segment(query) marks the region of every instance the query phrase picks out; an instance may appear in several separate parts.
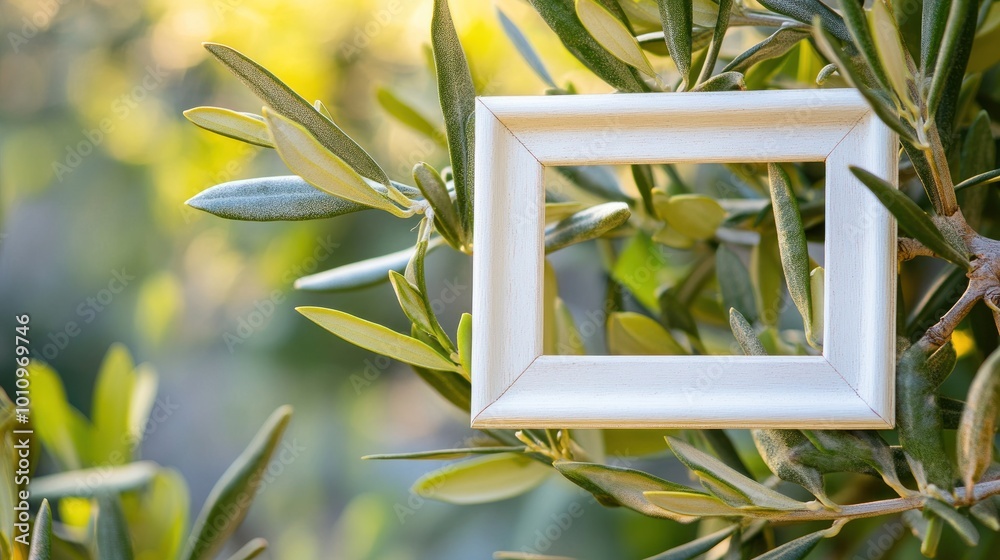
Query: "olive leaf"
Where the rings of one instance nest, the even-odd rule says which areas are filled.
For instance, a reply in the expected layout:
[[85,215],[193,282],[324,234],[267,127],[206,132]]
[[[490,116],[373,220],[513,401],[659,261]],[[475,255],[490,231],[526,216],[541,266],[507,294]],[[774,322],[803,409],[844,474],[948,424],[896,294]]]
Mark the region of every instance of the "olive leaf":
[[545,253],[550,253],[573,244],[579,243],[597,238],[625,223],[631,214],[626,204],[618,202],[610,202],[590,207],[576,213],[545,229]]
[[653,191],[653,203],[658,215],[668,223],[675,230],[681,232],[686,236],[698,240],[704,240],[712,238],[718,228],[725,219],[726,211],[716,200],[706,196],[694,194],[683,194],[670,196],[661,191]]
[[133,549],[126,520],[118,496],[101,492],[98,496],[98,506],[95,511],[96,516],[94,545],[96,557],[109,560],[131,560],[133,556]]
[[979,534],[973,523],[965,516],[961,514],[951,506],[933,498],[927,498],[924,502],[925,509],[932,512],[953,528],[968,546],[973,547],[977,545],[979,541]]
[[30,549],[27,560],[49,560],[51,556],[52,522],[52,514],[50,505],[48,499],[43,499],[35,518],[32,530],[32,535]]
[[690,91],[706,92],[727,91],[737,90],[742,91],[747,89],[743,74],[736,72],[723,72],[707,80],[692,88]]
[[408,453],[384,454],[379,454],[369,455],[361,457],[362,460],[446,460],[462,458],[472,455],[485,455],[501,453],[525,453],[525,446],[495,446],[493,447],[477,447],[450,449]]
[[884,65],[889,84],[899,100],[906,106],[912,106],[913,102],[909,94],[909,84],[913,77],[907,65],[908,59],[895,19],[889,8],[884,0],[875,0],[867,16],[878,58]]
[[325,329],[354,345],[419,367],[462,373],[461,366],[456,365],[426,344],[416,339],[396,332],[386,327],[364,320],[341,311],[317,307],[298,307],[296,310]]
[[213,107],[196,107],[182,112],[189,121],[202,128],[221,135],[244,142],[264,147],[273,148],[271,138],[266,125],[262,117],[253,114],[233,111],[228,109]]
[[648,491],[643,493],[644,497],[652,504],[667,511],[680,515],[696,517],[727,517],[748,516],[765,513],[766,508],[739,508],[727,504],[715,496],[703,494],[678,491]]
[[586,207],[578,202],[549,202],[545,204],[544,215],[544,220],[546,224],[560,221],[582,210]]
[[707,552],[726,539],[730,537],[738,529],[738,525],[731,525],[723,529],[709,534],[693,540],[685,544],[681,545],[649,558],[645,560],[691,560]]
[[863,4],[855,2],[845,2],[841,7],[845,23],[853,40],[853,44],[858,48],[862,57],[883,90],[889,91],[892,85],[880,58]]
[[729,26],[730,16],[733,4],[733,0],[720,0],[714,29],[711,42],[707,52],[705,61],[700,74],[697,80],[699,84],[708,80],[714,70],[722,44]]
[[504,32],[514,45],[522,57],[541,80],[551,88],[558,89],[558,87],[542,61],[524,35],[517,26],[498,6],[496,9],[497,14]]
[[204,43],[205,48],[220,61],[256,95],[264,101],[276,112],[300,125],[324,147],[343,160],[358,173],[389,188],[391,184],[386,174],[370,156],[332,121],[319,112],[315,107],[304,99],[267,70],[243,54],[229,47],[214,43]]
[[583,25],[599,44],[615,57],[650,77],[656,77],[656,73],[629,29],[613,14],[596,0],[576,0],[576,13]]
[[458,352],[461,364],[465,371],[466,377],[471,377],[472,367],[472,316],[468,313],[463,313],[459,322],[456,339]]
[[716,252],[716,275],[719,285],[724,308],[736,310],[751,323],[756,320],[757,310],[753,288],[748,270],[738,256],[724,244],[720,244]]
[[764,462],[772,472],[781,479],[804,487],[822,503],[828,507],[837,507],[825,492],[822,472],[815,468],[802,462],[799,456],[815,451],[814,445],[798,430],[752,430],[752,436],[756,447]]
[[776,326],[783,306],[785,287],[778,238],[775,230],[770,228],[761,232],[760,242],[751,249],[750,260],[750,268],[758,318],[767,325],[772,327]]
[[444,117],[455,188],[458,213],[467,238],[471,238],[473,223],[473,147],[469,139],[473,129],[472,122],[475,111],[475,99],[476,93],[467,61],[452,20],[447,0],[434,0],[431,27],[431,40],[435,65],[440,103]]
[[942,437],[942,420],[936,405],[936,392],[937,384],[929,361],[935,350],[925,343],[919,341],[904,351],[898,362],[896,378],[896,422],[900,441],[922,490],[928,484],[932,484],[945,491],[950,491],[953,486],[953,470],[951,461],[945,452]]
[[255,538],[247,543],[231,556],[230,555],[229,560],[251,560],[261,555],[267,548],[268,544],[266,540],[262,538]]
[[423,162],[415,164],[413,171],[413,176],[417,186],[433,210],[437,230],[454,248],[461,249],[465,243],[465,234],[460,217],[453,204],[445,182],[434,168]]
[[787,174],[780,165],[769,163],[768,168],[772,205],[777,233],[781,264],[790,294],[803,319],[807,339],[811,345],[818,346],[812,332],[812,311],[810,269],[810,262],[807,243],[798,204],[791,187],[791,182]]
[[393,253],[344,265],[339,267],[297,279],[294,285],[296,289],[308,291],[339,291],[350,290],[369,286],[383,282],[387,280],[389,271],[400,272],[404,270],[415,252],[413,246]]
[[389,276],[391,284],[399,302],[400,307],[413,324],[428,334],[435,336],[435,330],[430,315],[430,311],[424,304],[423,298],[416,288],[401,274],[395,271],[390,271]]
[[445,134],[426,117],[391,90],[385,87],[379,87],[376,91],[376,99],[379,104],[386,112],[411,129],[443,146],[447,144]]
[[822,530],[800,537],[773,549],[755,558],[755,560],[800,560],[806,557],[818,544],[822,539],[830,537],[830,530]]
[[687,89],[688,76],[690,72],[692,54],[692,36],[693,14],[692,0],[658,0],[660,18],[664,32],[664,37],[670,56],[682,78],[683,89]]
[[849,166],[852,172],[882,203],[895,217],[904,230],[937,254],[956,264],[968,269],[970,265],[967,257],[947,242],[944,235],[927,214],[916,205],[910,198],[887,182],[871,173],[854,166]]
[[750,68],[763,61],[777,58],[786,54],[804,39],[808,38],[809,32],[808,28],[789,26],[785,26],[780,28],[767,38],[737,56],[725,66],[722,72],[738,72],[745,75]]
[[426,474],[414,483],[411,491],[422,497],[457,504],[480,504],[512,498],[530,490],[542,483],[551,475],[551,470],[545,465],[521,454],[513,453],[503,453],[471,459],[451,464]]
[[845,41],[850,41],[850,36],[842,18],[820,0],[758,0],[761,5],[770,10],[785,15],[810,26],[813,22],[814,18],[818,16],[824,30],[828,31],[839,39]]
[[959,471],[967,489],[971,490],[982,477],[993,460],[993,443],[997,428],[997,416],[1000,411],[1000,350],[995,350],[981,365],[969,389],[968,395],[957,433]]
[[552,466],[570,481],[591,493],[601,503],[608,506],[622,506],[651,517],[670,519],[687,524],[695,520],[694,516],[679,515],[652,505],[644,496],[644,492],[657,491],[671,491],[696,492],[685,486],[664,480],[644,472],[628,468],[592,463],[564,461],[555,461]]
[[558,166],[555,171],[588,193],[596,195],[605,200],[629,203],[633,202],[632,198],[623,192],[614,174],[605,166]]
[[742,314],[736,308],[730,308],[730,327],[738,343],[745,354],[751,356],[763,356],[768,354],[757,336],[752,326]]
[[1000,169],[996,169],[969,178],[955,185],[955,190],[959,191],[980,185],[992,183],[1000,181]]
[[156,474],[158,466],[150,461],[137,461],[126,465],[110,467],[104,466],[87,469],[65,471],[32,479],[32,488],[31,492],[33,497],[54,500],[65,497],[94,497],[101,493],[116,494],[141,488],[147,486]]
[[[972,13],[973,0],[952,0],[949,7],[947,21],[943,30],[940,45],[936,50],[931,46],[936,55],[928,54],[927,63],[930,64],[933,60],[934,68],[926,103],[928,114],[933,117],[937,111],[941,101],[951,68],[956,59],[956,53],[959,48],[960,40],[967,18],[975,17]],[[925,72],[929,68],[925,67]]]
[[207,189],[185,202],[189,206],[227,219],[253,221],[302,220],[329,218],[372,208],[369,206],[334,196],[314,187],[299,176],[286,176],[266,177],[226,182]]
[[215,557],[246,516],[253,499],[263,480],[262,476],[279,444],[292,415],[292,408],[284,405],[272,413],[247,447],[225,472],[212,489],[194,523],[182,556],[183,560],[209,560]]
[[610,353],[617,355],[685,355],[689,353],[674,338],[670,333],[654,320],[644,315],[632,312],[614,312],[608,317],[607,328],[607,342]]

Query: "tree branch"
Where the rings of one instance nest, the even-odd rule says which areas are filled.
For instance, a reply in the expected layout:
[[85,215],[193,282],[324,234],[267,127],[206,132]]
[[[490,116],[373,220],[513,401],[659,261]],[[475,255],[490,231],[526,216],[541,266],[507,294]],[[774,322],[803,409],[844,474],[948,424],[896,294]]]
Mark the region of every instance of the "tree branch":
[[907,261],[919,256],[926,256],[933,257],[937,256],[934,252],[915,239],[903,237],[898,239],[898,248],[897,255],[899,262]]

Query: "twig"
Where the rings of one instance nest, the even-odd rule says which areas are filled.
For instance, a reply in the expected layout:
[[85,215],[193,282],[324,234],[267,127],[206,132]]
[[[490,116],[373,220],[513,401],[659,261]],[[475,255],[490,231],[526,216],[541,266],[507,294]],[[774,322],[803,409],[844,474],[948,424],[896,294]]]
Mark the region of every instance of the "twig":
[[898,248],[897,257],[900,262],[908,261],[918,256],[927,256],[932,257],[936,256],[934,252],[915,239],[902,237],[898,239]]

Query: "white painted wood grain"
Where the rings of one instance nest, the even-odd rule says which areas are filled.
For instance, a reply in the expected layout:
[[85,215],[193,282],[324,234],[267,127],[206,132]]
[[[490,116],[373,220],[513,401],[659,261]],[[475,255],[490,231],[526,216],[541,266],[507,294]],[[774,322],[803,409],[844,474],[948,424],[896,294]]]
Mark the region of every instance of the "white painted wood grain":
[[[848,171],[847,164],[859,165],[896,184],[896,136],[876,119],[855,90],[797,90],[755,92],[479,98],[476,117],[475,228],[473,315],[473,427],[679,427],[890,428],[893,422],[895,227],[890,215]],[[827,161],[826,321],[824,355],[815,357],[675,356],[542,356],[543,165],[691,162],[766,162],[770,161]]]

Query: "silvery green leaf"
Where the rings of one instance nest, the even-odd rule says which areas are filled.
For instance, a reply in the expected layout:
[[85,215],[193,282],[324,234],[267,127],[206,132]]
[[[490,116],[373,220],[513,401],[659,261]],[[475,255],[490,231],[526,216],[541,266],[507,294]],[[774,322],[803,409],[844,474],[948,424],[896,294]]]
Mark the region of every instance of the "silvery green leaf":
[[812,25],[814,18],[818,16],[824,30],[832,34],[842,41],[850,41],[850,35],[841,17],[820,0],[758,0],[761,5],[768,9],[789,17],[807,25]]
[[[414,248],[410,247],[393,253],[348,264],[332,269],[300,278],[295,281],[294,287],[299,290],[312,291],[339,291],[350,290],[369,286],[387,281],[389,271],[403,272],[414,253]],[[432,248],[438,245],[432,244]]]
[[922,491],[930,483],[945,491],[950,491],[953,486],[953,470],[952,463],[944,449],[942,419],[937,407],[937,384],[930,378],[935,376],[930,367],[929,363],[934,351],[927,343],[917,342],[904,351],[899,359],[896,376],[896,424],[901,444]]
[[627,468],[593,463],[561,461],[555,461],[552,466],[571,481],[594,495],[599,502],[607,506],[623,506],[651,517],[670,519],[684,523],[695,521],[694,517],[675,514],[654,506],[642,494],[651,491],[668,491],[697,492],[692,489],[682,485],[667,481],[641,471]]
[[558,87],[541,60],[524,35],[514,22],[497,6],[496,11],[504,32],[514,45],[522,57],[542,81],[551,88],[558,89]]
[[737,530],[738,525],[732,525],[723,529],[696,539],[646,559],[647,560],[691,560],[704,554],[729,537]]
[[231,70],[252,92],[263,100],[273,109],[285,117],[296,122],[311,134],[326,148],[343,160],[361,175],[389,187],[390,183],[385,173],[370,156],[332,121],[317,111],[315,107],[293,91],[270,72],[249,58],[230,47],[213,43],[204,43],[205,48]]
[[974,547],[978,544],[979,538],[979,534],[973,523],[965,516],[957,511],[951,506],[933,498],[927,498],[924,503],[925,509],[931,511],[951,526],[968,546]]
[[292,416],[292,409],[288,406],[281,406],[272,413],[239,457],[232,463],[212,489],[192,527],[182,558],[186,560],[212,560],[243,521],[262,482],[264,474]]
[[327,330],[355,346],[416,366],[446,371],[462,372],[461,367],[453,363],[426,344],[416,339],[396,332],[388,328],[337,310],[315,307],[297,307],[297,311]]
[[910,235],[915,238],[937,254],[964,268],[968,269],[970,265],[967,257],[946,241],[944,235],[927,214],[908,197],[883,179],[855,166],[850,166],[851,172],[869,188],[898,221],[900,226]]
[[736,72],[723,72],[703,82],[691,89],[691,91],[711,92],[718,91],[742,91],[747,89],[743,74]]
[[697,81],[699,84],[708,80],[714,70],[729,23],[733,4],[733,0],[720,0],[718,6],[718,10],[712,38],[702,69]]
[[102,493],[98,495],[98,507],[96,511],[96,522],[94,546],[97,557],[103,560],[131,560],[133,556],[133,550],[128,526],[117,495]]
[[106,466],[97,468],[67,471],[39,477],[32,480],[32,497],[55,500],[64,497],[77,497],[86,498],[93,497],[101,493],[116,494],[141,488],[147,485],[156,474],[158,466],[150,461],[140,461],[121,466],[110,467]]
[[825,269],[822,267],[815,267],[809,274],[811,307],[812,311],[810,332],[812,339],[816,344],[818,348],[822,348],[824,336],[825,322],[825,312],[824,308],[825,294]]
[[32,535],[29,555],[27,560],[50,560],[51,554],[52,520],[51,508],[48,499],[43,499],[35,518],[32,530]]
[[703,494],[678,491],[649,491],[642,494],[650,503],[664,510],[679,515],[698,517],[737,517],[744,516],[755,517],[764,516],[775,511],[767,508],[741,507],[735,507],[726,503],[714,496]]
[[755,560],[800,560],[805,558],[818,544],[822,539],[828,536],[828,530],[824,530],[815,532],[793,540],[767,552],[755,558]]
[[785,289],[778,239],[776,233],[772,228],[761,232],[760,242],[751,249],[750,262],[750,272],[755,293],[755,297],[758,319],[768,326],[776,327],[783,304]]
[[471,236],[473,228],[473,145],[469,140],[474,129],[473,124],[476,93],[466,58],[454,26],[447,0],[434,0],[431,27],[431,37],[438,87],[438,92],[445,123],[455,187],[457,209],[466,235]]
[[827,507],[836,507],[826,494],[823,482],[823,474],[818,469],[802,463],[799,458],[803,454],[816,452],[814,445],[798,430],[752,430],[752,436],[756,447],[763,461],[774,474],[783,480],[797,484],[805,488]]
[[644,207],[647,213],[651,215],[655,214],[653,202],[653,190],[655,185],[652,166],[648,165],[634,165],[630,166],[633,179],[643,201]]
[[996,496],[992,496],[978,502],[969,508],[969,513],[973,516],[985,526],[994,531],[1000,531],[1000,505]]
[[549,253],[571,245],[600,237],[625,223],[631,214],[627,205],[619,202],[611,202],[597,205],[578,212],[546,228],[545,235],[545,252]]
[[909,83],[913,77],[908,67],[907,56],[894,16],[884,0],[874,0],[872,8],[868,13],[868,19],[875,48],[878,53],[878,58],[884,66],[889,83],[896,96],[904,106],[912,106],[913,102],[909,93]]
[[623,22],[596,0],[576,0],[576,13],[582,24],[600,45],[615,57],[650,77],[656,77],[656,74],[635,38]]
[[740,258],[723,243],[716,251],[716,274],[720,289],[724,308],[735,309],[751,323],[757,320],[757,310],[754,292],[749,273]]
[[957,433],[959,473],[967,488],[971,488],[980,481],[993,459],[994,438],[997,430],[997,416],[1000,411],[1000,349],[992,353],[981,365],[969,389],[968,395]]
[[457,249],[461,249],[464,245],[465,234],[460,217],[453,203],[445,182],[433,167],[421,161],[413,167],[413,177],[419,189],[433,210],[437,230],[444,237]]
[[809,254],[805,233],[797,201],[791,187],[791,182],[787,174],[779,164],[768,163],[768,171],[771,196],[781,262],[789,293],[794,303],[802,316],[807,338],[811,345],[817,346],[812,334],[812,309]]
[[261,116],[214,107],[198,107],[183,111],[184,116],[193,123],[202,128],[221,135],[248,143],[269,148],[273,147],[266,125]]
[[504,453],[475,458],[452,464],[426,474],[414,483],[412,491],[423,498],[437,500],[455,504],[482,504],[511,498],[535,488],[552,474],[548,466],[518,453]]
[[855,45],[869,68],[883,90],[888,91],[893,87],[880,59],[864,8],[862,3],[854,2],[845,2],[840,6],[844,16],[845,22]]
[[692,36],[693,14],[692,0],[658,0],[660,17],[664,32],[664,37],[670,56],[682,78],[684,89],[687,89],[688,76],[690,72],[692,55]]
[[801,41],[809,36],[808,28],[784,26],[780,28],[764,40],[737,56],[728,64],[724,68],[722,72],[739,72],[745,75],[752,67],[760,62],[780,57],[786,54]]
[[610,353],[614,355],[684,355],[689,354],[674,338],[670,333],[654,320],[644,315],[632,312],[614,312],[609,316],[607,324],[607,342]]
[[955,186],[955,190],[959,191],[979,185],[992,183],[1000,181],[1000,169],[996,169],[969,178],[961,182]]
[[424,304],[423,298],[416,288],[400,273],[393,271],[389,271],[390,282],[396,294],[400,307],[413,324],[433,336],[434,330],[428,310]]
[[408,453],[382,454],[369,455],[361,457],[362,460],[448,460],[462,458],[472,455],[485,455],[501,453],[525,453],[525,446],[494,446],[492,447],[477,447],[450,449]]
[[558,222],[584,209],[586,206],[578,202],[550,202],[545,204],[544,219],[546,223]]
[[761,342],[752,326],[740,312],[734,308],[730,308],[730,326],[733,333],[744,354],[751,356],[762,356],[767,355],[766,350]]
[[940,46],[936,48],[931,46],[936,52],[936,57],[929,57],[928,62],[932,59],[934,60],[934,69],[926,103],[928,113],[933,117],[936,112],[941,101],[951,68],[955,62],[960,40],[967,18],[974,17],[973,0],[951,0],[948,12],[947,22],[943,30]]
[[253,221],[304,220],[328,218],[369,209],[369,206],[334,196],[316,188],[297,175],[266,177],[226,182],[206,189],[186,202],[188,206],[228,219]]

